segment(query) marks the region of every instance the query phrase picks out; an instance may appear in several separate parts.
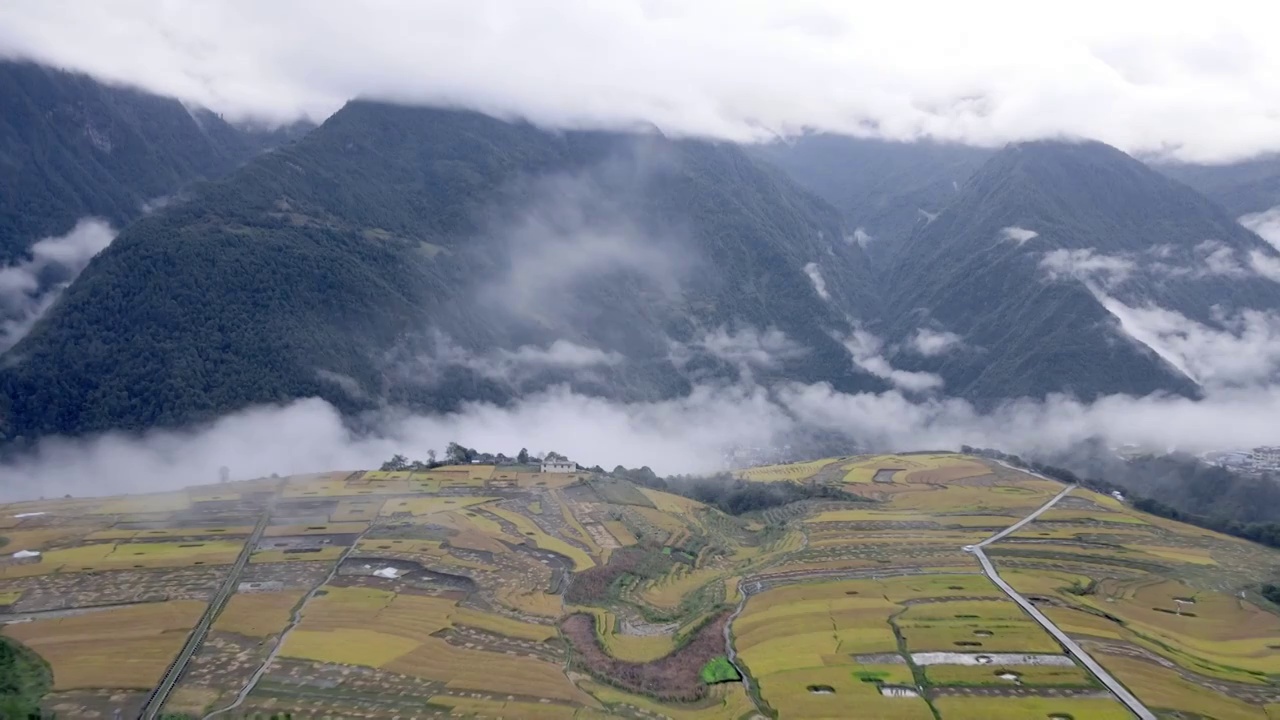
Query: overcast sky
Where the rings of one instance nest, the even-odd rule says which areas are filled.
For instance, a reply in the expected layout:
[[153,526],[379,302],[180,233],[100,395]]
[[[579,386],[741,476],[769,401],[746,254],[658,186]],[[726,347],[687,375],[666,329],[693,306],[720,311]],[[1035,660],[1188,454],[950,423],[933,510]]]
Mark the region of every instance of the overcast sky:
[[910,140],[922,136],[984,144],[1055,135],[1092,136],[1136,153],[1158,153],[1190,160],[1227,160],[1280,149],[1280,45],[1273,38],[1280,21],[1280,2],[1224,0],[1190,3],[1178,0],[1077,2],[848,2],[844,0],[382,0],[116,0],[109,2],[42,0],[0,3],[0,53],[29,57],[192,100],[233,116],[321,119],[354,95],[430,103],[449,102],[561,126],[655,123],[667,132],[752,140],[811,128]]

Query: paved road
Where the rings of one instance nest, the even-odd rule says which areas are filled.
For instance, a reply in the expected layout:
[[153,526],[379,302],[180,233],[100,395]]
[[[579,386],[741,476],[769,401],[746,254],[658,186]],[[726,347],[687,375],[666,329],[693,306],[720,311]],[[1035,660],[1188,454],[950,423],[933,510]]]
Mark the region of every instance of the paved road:
[[142,707],[139,716],[140,720],[152,720],[159,717],[162,707],[192,658],[206,637],[210,627],[237,587],[239,579],[253,552],[269,522],[270,510],[269,505],[262,513],[253,532],[249,537],[223,583],[188,637],[185,644]]
[[[1064,647],[1068,653],[1083,665],[1141,720],[1157,720],[1156,716],[1136,697],[1036,607],[1001,578],[984,551],[985,547],[1004,538],[1029,523],[1075,489],[1077,485],[1070,485],[1039,508],[1018,522],[975,545],[965,546],[965,550],[974,554],[978,559],[986,576],[1030,615]],[[1052,480],[1036,473],[1016,468],[1010,468],[1048,480]]]
[[238,694],[231,704],[205,715],[201,720],[209,720],[229,712],[242,705],[264,675],[282,648],[288,635],[294,630],[301,620],[304,608],[337,574],[341,566],[368,532],[367,527],[340,555],[325,578],[312,587],[293,611],[289,622],[277,639],[273,648]]
[[738,589],[740,596],[740,600],[737,606],[724,625],[724,634],[727,658],[739,673],[743,686],[759,713],[768,716],[760,705],[752,691],[751,678],[739,663],[737,658],[737,654],[733,644],[731,627],[744,608],[749,596],[750,583],[741,579],[738,584]]

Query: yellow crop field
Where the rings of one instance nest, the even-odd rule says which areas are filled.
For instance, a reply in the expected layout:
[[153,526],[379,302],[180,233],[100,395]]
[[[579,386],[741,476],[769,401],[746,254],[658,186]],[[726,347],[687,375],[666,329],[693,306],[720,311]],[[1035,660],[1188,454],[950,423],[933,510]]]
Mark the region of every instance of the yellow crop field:
[[1197,565],[1213,565],[1217,564],[1207,549],[1201,548],[1165,547],[1142,544],[1134,547],[1144,552],[1166,560]]
[[558,632],[554,625],[542,625],[518,620],[494,613],[488,613],[468,608],[457,607],[448,617],[453,624],[473,627],[510,637],[538,642],[542,642],[557,636]]
[[419,647],[418,641],[392,634],[368,629],[344,627],[319,631],[298,629],[289,634],[281,651],[282,656],[313,660],[320,662],[366,666],[380,668]]
[[349,499],[339,501],[335,509],[330,515],[330,522],[352,522],[369,521],[378,515],[384,500],[380,498],[374,499]]
[[543,704],[513,701],[479,699],[462,695],[435,695],[430,698],[429,702],[453,708],[453,713],[473,717],[520,718],[530,720],[572,720],[577,712],[574,707],[566,705]]
[[277,537],[334,534],[357,534],[365,531],[368,527],[368,522],[329,522],[310,525],[279,525],[267,527],[264,533],[264,537]]
[[381,509],[381,515],[390,515],[398,513],[410,513],[415,516],[427,515],[479,505],[501,499],[496,497],[465,496],[461,497],[435,497],[404,498],[387,500]]
[[357,550],[362,552],[373,553],[380,551],[386,551],[397,553],[419,555],[442,555],[447,553],[442,549],[442,542],[437,540],[403,539],[395,539],[383,538],[375,539],[365,538],[358,541],[356,545]]
[[[650,715],[678,720],[740,720],[754,713],[754,705],[740,683],[728,683],[712,686],[707,701],[695,707],[664,704],[646,696],[631,694],[616,688],[589,680],[579,682],[582,688],[607,705],[628,705],[639,708]],[[591,715],[582,717],[598,717]]]
[[1264,707],[1251,705],[1218,692],[1209,692],[1204,688],[1181,678],[1177,672],[1140,659],[1109,655],[1101,655],[1094,658],[1151,708],[1174,708],[1221,720],[1267,720],[1268,715]]
[[547,593],[540,590],[529,590],[510,585],[501,587],[495,593],[496,597],[503,605],[519,611],[542,617],[554,618],[561,615],[563,606],[561,596]]
[[1062,651],[1059,646],[1038,624],[1030,620],[978,621],[954,620],[950,622],[915,623],[898,622],[900,631],[910,651],[976,651],[1054,653]]
[[211,629],[217,631],[234,633],[250,637],[268,637],[282,631],[289,621],[292,611],[304,594],[302,590],[290,590],[281,592],[261,593],[236,593],[231,596],[226,606],[216,619]]
[[7,591],[0,591],[0,605],[10,605],[17,602],[21,597],[24,591],[20,590],[11,590]]
[[110,529],[93,532],[84,536],[84,540],[89,541],[195,537],[241,537],[250,535],[253,530],[253,526],[229,526],[217,528],[170,528],[143,530],[136,530]]
[[495,507],[485,510],[514,524],[522,535],[533,541],[538,548],[551,551],[566,556],[573,562],[575,571],[582,571],[595,566],[595,562],[585,551],[543,531],[527,517],[516,512]]
[[607,531],[617,540],[619,544],[625,547],[635,545],[638,541],[623,522],[615,520],[604,521],[603,524]]
[[932,702],[945,720],[1026,720],[1030,718],[1051,718],[1055,715],[1083,720],[1132,720],[1132,716],[1124,705],[1113,699],[1015,697],[1011,698],[959,697],[939,697]]
[[184,642],[188,632],[204,610],[205,603],[193,600],[141,604],[67,617],[40,620],[3,626],[2,632],[28,646],[48,662],[53,670],[55,691],[89,688],[133,688],[146,690],[154,686]]
[[101,501],[91,510],[91,514],[108,515],[125,515],[132,514],[172,512],[184,510],[190,508],[190,498],[185,491],[133,496],[125,496],[105,499]]
[[[1087,671],[1080,667],[1024,665],[1009,667],[995,665],[985,666],[933,665],[925,668],[925,673],[932,684],[939,685],[954,685],[969,686],[980,685],[1013,686],[1018,682],[1027,686],[1089,686],[1098,684]],[[1012,672],[1019,676],[1017,681],[999,676]]]
[[8,541],[0,552],[6,554],[20,550],[28,550],[43,551],[56,545],[64,545],[78,538],[92,539],[94,527],[76,526],[52,526],[29,529],[6,530],[3,535]]
[[[1199,592],[1179,582],[1164,580],[1138,585],[1123,585],[1105,581],[1099,584],[1096,594],[1080,598],[1086,603],[1125,620],[1129,629],[1185,653],[1219,665],[1267,673],[1280,673],[1280,657],[1269,646],[1280,645],[1280,617],[1237,597],[1211,592]],[[1182,612],[1195,615],[1178,616],[1178,597],[1191,601],[1182,603]]]
[[[505,693],[518,692],[514,685],[521,684],[534,696],[565,700],[574,693],[563,686],[569,683],[557,665],[531,658],[459,648],[434,635],[457,623],[525,640],[544,641],[558,634],[554,626],[533,624],[457,606],[455,601],[447,598],[398,594],[370,588],[327,587],[303,609],[301,625],[291,634],[281,652],[284,656],[347,664],[364,665],[447,682],[450,687],[500,690],[494,684],[503,682],[503,675],[490,676],[486,673],[524,673]],[[455,685],[461,676],[469,679],[461,685]],[[490,680],[481,685],[479,678],[488,676]],[[539,687],[550,695],[532,691]]]
[[735,476],[747,480],[762,482],[789,481],[802,481],[814,476],[823,468],[838,461],[838,458],[829,458],[814,461],[784,465],[776,465],[756,467],[735,471]]
[[151,542],[121,543],[105,542],[51,550],[44,552],[37,563],[0,567],[0,577],[15,577],[45,574],[58,571],[65,572],[92,571],[139,567],[179,567],[200,564],[207,565],[230,564],[240,552],[243,542],[232,540],[201,540],[189,542]]
[[255,551],[250,558],[250,563],[305,562],[320,561],[330,561],[335,560],[342,555],[346,548],[341,546],[327,546],[313,552],[297,553],[290,553],[283,550],[267,550]]
[[[864,717],[882,720],[930,720],[934,717],[923,698],[891,698],[881,696],[876,683],[862,681],[853,672],[855,664],[832,667],[822,667],[773,673],[759,678],[760,691],[764,700],[777,710],[782,718],[819,718]],[[895,668],[887,672],[910,672],[903,666],[873,666],[878,668]],[[810,687],[831,689],[831,694],[815,694]]]
[[687,565],[677,564],[672,573],[664,576],[646,586],[640,595],[644,601],[656,607],[669,609],[677,607],[685,596],[722,575],[723,571],[712,568],[702,568],[689,570]]
[[698,513],[707,509],[706,505],[695,500],[645,487],[636,488],[651,501],[660,512],[673,514],[682,517],[693,519]]
[[1037,518],[1036,524],[1042,521],[1050,522],[1073,521],[1091,521],[1139,525],[1148,525],[1147,521],[1137,515],[1124,512],[1107,512],[1096,510],[1084,510],[1059,508],[1055,507],[1047,511]]

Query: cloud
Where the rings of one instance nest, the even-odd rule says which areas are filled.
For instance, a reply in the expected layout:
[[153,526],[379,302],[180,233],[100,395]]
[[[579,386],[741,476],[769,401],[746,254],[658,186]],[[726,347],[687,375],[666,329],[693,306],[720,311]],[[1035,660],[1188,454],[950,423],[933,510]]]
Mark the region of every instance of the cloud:
[[1119,320],[1121,327],[1130,337],[1150,349],[1190,379],[1205,387],[1267,385],[1276,379],[1280,369],[1280,315],[1256,310],[1244,310],[1232,315],[1220,310],[1216,312],[1219,329],[1192,320],[1174,311],[1152,305],[1133,307],[1107,295],[1095,292],[1100,302]]
[[0,351],[4,351],[18,342],[51,307],[61,293],[97,253],[106,248],[115,237],[116,231],[104,221],[96,218],[83,218],[66,235],[42,238],[30,247],[30,258],[0,269]]
[[830,295],[827,290],[825,280],[817,263],[811,262],[804,265],[804,270],[810,279],[816,293],[825,301],[830,301]]
[[501,272],[484,285],[476,301],[485,309],[496,310],[569,333],[596,311],[582,303],[585,289],[616,288],[626,282],[636,283],[628,291],[652,293],[653,297],[668,300],[680,297],[681,283],[698,261],[681,227],[654,227],[637,216],[636,209],[623,203],[646,196],[649,184],[658,180],[667,154],[642,143],[632,148],[630,156],[609,158],[583,172],[541,177],[516,190],[530,200],[518,211],[495,217],[484,235],[497,240],[490,254],[501,263]]
[[1280,416],[1280,386],[1212,389],[1203,400],[1157,395],[1146,397],[1110,396],[1088,403],[1062,396],[1010,402],[984,413],[963,400],[938,396],[914,398],[897,390],[880,393],[841,393],[826,383],[784,383],[772,390],[740,386],[697,386],[688,396],[662,402],[616,403],[554,387],[504,407],[477,403],[446,414],[417,415],[393,409],[363,420],[361,433],[353,431],[334,408],[317,398],[243,410],[205,426],[183,431],[153,431],[139,435],[116,433],[81,439],[45,438],[33,449],[7,458],[0,467],[0,501],[70,493],[78,496],[161,490],[218,480],[218,467],[228,466],[234,478],[374,468],[395,453],[424,458],[428,449],[442,450],[450,440],[491,452],[513,453],[521,447],[553,448],[586,465],[648,465],[661,474],[709,472],[724,469],[726,452],[738,446],[771,447],[815,431],[848,442],[832,452],[957,448],[962,444],[995,447],[1018,453],[1057,452],[1098,437],[1113,446],[1129,443],[1194,452],[1274,443],[1275,418]]
[[1001,233],[1002,238],[1006,240],[1012,241],[1020,245],[1038,236],[1038,232],[1020,227],[1016,226],[1010,226],[1002,228]]
[[1056,249],[1045,254],[1040,263],[1040,267],[1045,270],[1052,280],[1073,279],[1089,283],[1098,283],[1105,287],[1111,287],[1123,283],[1136,268],[1135,262],[1127,258],[1100,254],[1092,249]]
[[809,351],[777,328],[771,327],[762,331],[752,327],[731,330],[721,327],[704,336],[697,345],[712,355],[727,362],[763,369],[776,369],[786,361],[804,356]]
[[847,242],[855,243],[864,248],[874,239],[863,227],[857,227],[854,232],[853,235],[846,238]]
[[[431,352],[414,355],[411,360],[390,363],[395,373],[402,379],[425,385],[435,385],[446,381],[448,368],[465,368],[484,378],[514,385],[518,385],[549,371],[583,371],[622,363],[624,359],[621,354],[578,344],[562,338],[552,341],[548,346],[524,345],[512,350],[498,348],[479,352],[465,348],[446,335],[434,330],[431,334]],[[331,373],[325,378],[338,383]]]
[[1250,251],[1249,260],[1250,266],[1256,273],[1273,281],[1280,282],[1280,258],[1257,250]]
[[855,365],[870,374],[890,382],[893,386],[910,392],[922,392],[940,389],[943,384],[943,379],[934,373],[906,371],[894,368],[883,355],[884,343],[877,335],[860,328],[855,328],[853,332],[843,340],[843,344],[852,357]]
[[1240,224],[1258,235],[1278,250],[1280,250],[1280,205],[1264,211],[1244,215],[1237,219]]
[[[350,97],[363,96],[409,102],[458,104],[557,126],[627,126],[651,121],[667,132],[754,141],[811,129],[903,140],[930,138],[991,146],[1033,138],[1090,136],[1134,152],[1160,153],[1191,161],[1226,160],[1280,148],[1280,80],[1273,71],[1280,60],[1270,29],[1280,25],[1280,9],[1271,4],[1229,0],[1209,6],[1143,1],[1123,4],[1086,0],[1065,15],[1040,4],[987,0],[964,4],[924,1],[867,5],[828,0],[787,3],[759,0],[621,0],[604,4],[590,0],[489,0],[461,4],[447,0],[298,0],[179,3],[145,0],[125,4],[48,0],[0,5],[0,50],[9,55],[29,57],[196,102],[233,117],[322,118]],[[1221,132],[1222,117],[1233,118],[1232,133]]]
[[947,331],[939,331],[928,328],[919,328],[910,340],[909,347],[919,354],[928,357],[941,355],[963,344],[963,340],[960,335]]

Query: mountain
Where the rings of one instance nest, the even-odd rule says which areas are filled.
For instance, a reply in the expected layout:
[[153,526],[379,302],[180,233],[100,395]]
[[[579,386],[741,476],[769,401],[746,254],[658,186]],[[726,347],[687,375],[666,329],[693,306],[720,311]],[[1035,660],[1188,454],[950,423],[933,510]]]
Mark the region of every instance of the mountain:
[[920,225],[952,200],[960,187],[993,153],[989,149],[927,141],[905,143],[823,134],[810,134],[756,147],[753,152],[784,170],[800,184],[839,209],[874,259],[886,257]]
[[64,234],[83,216],[98,216],[119,227],[194,181],[222,176],[256,154],[295,137],[307,128],[305,124],[279,129],[252,130],[233,126],[208,110],[187,107],[174,99],[101,83],[85,75],[74,74],[26,62],[0,60],[0,196],[0,267],[19,258],[41,237]]
[[318,395],[353,413],[391,401],[419,408],[446,409],[466,400],[504,401],[563,381],[584,392],[625,399],[673,397],[700,380],[740,376],[831,382],[843,390],[881,389],[882,381],[854,369],[837,336],[849,317],[880,314],[867,259],[834,209],[731,144],[668,139],[656,134],[553,132],[468,112],[352,102],[298,142],[257,158],[222,180],[194,187],[187,197],[133,223],[91,263],[41,322],[0,362],[0,406],[5,437],[184,424],[257,403]]
[[[987,403],[1006,398],[1069,392],[1086,399],[1117,392],[1139,395],[1160,391],[1196,396],[1205,382],[1230,382],[1241,378],[1207,377],[1180,352],[1189,332],[1207,336],[1239,321],[1241,311],[1280,308],[1280,285],[1255,273],[1250,262],[1276,262],[1276,251],[1240,225],[1220,207],[1184,185],[1101,143],[1033,142],[1009,146],[989,159],[940,213],[910,237],[886,278],[890,318],[879,328],[900,352],[891,359],[901,369],[940,374],[948,392]],[[953,339],[950,352],[916,341],[921,335]]]
[[1280,156],[1271,155],[1239,162],[1213,165],[1174,163],[1153,164],[1153,168],[1170,177],[1188,185],[1224,207],[1232,216],[1237,217],[1251,213],[1259,213],[1280,205]]

